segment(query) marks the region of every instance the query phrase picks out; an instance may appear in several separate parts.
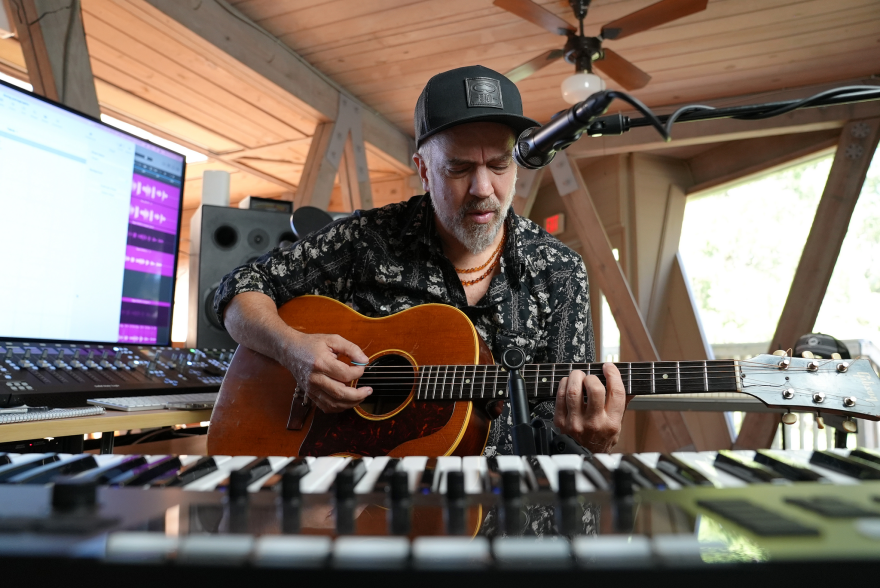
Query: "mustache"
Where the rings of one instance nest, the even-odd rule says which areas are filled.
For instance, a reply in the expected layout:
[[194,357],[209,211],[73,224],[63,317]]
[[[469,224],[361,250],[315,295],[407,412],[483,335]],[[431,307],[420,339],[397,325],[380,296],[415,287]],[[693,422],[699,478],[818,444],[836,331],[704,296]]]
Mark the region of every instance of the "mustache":
[[476,199],[462,205],[459,210],[459,214],[463,216],[471,212],[498,212],[501,207],[500,202],[494,198],[480,199]]

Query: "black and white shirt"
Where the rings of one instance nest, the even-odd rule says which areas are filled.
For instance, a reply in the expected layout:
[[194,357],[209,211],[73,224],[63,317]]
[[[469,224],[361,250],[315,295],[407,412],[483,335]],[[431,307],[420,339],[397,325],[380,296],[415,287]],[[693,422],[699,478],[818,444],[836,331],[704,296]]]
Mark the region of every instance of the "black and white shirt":
[[[433,207],[428,194],[373,210],[357,212],[288,247],[278,249],[226,275],[215,297],[214,306],[218,318],[234,295],[254,290],[268,295],[279,306],[297,296],[308,294],[322,295],[344,302],[368,317],[384,317],[424,303],[440,303],[455,306],[467,315],[497,360],[505,349],[515,345],[525,351],[528,363],[574,363],[594,361],[594,347],[587,276],[582,258],[533,222],[510,212],[507,218],[508,239],[501,257],[500,273],[493,277],[487,294],[474,306],[468,305],[464,289],[451,263],[445,256],[435,227]],[[502,415],[493,422],[484,455],[513,454],[508,403]],[[533,416],[552,420],[553,402],[544,402],[533,407]]]

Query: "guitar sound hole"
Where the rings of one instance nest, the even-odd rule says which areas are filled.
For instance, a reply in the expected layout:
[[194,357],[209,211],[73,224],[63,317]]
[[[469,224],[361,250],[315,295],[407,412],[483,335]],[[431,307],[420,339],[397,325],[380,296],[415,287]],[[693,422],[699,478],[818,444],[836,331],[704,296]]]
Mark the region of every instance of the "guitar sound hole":
[[357,383],[357,387],[370,386],[374,392],[359,406],[364,412],[373,415],[383,415],[392,412],[405,403],[413,388],[415,371],[408,359],[399,355],[390,354],[379,357],[366,368],[364,374]]

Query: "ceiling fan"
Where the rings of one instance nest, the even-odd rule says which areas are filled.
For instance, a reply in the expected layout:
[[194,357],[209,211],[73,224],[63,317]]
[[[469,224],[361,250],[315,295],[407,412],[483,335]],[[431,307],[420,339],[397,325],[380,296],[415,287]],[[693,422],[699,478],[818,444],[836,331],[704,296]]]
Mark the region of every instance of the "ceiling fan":
[[[597,37],[584,36],[583,25],[591,0],[568,0],[580,25],[576,28],[555,14],[530,0],[494,0],[495,5],[537,25],[553,33],[568,37],[563,49],[549,50],[504,74],[514,82],[518,82],[563,57],[568,62],[575,65],[576,73],[563,83],[563,97],[568,101],[574,103],[584,99],[583,94],[588,95],[605,87],[600,77],[591,74],[593,65],[628,90],[643,88],[652,77],[612,50],[602,46],[603,41],[620,39],[707,9],[708,0],[662,0],[654,4],[606,24]],[[566,96],[566,82],[570,87],[570,96]],[[577,89],[587,83],[588,88]]]

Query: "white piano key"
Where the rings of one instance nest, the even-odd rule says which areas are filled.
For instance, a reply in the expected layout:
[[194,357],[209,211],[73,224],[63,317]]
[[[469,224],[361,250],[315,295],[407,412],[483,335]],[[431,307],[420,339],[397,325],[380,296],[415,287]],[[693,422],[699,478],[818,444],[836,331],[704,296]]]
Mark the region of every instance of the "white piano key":
[[400,469],[408,473],[409,484],[411,493],[415,493],[422,473],[427,463],[428,458],[423,456],[409,456],[403,458],[401,461]]
[[415,567],[419,569],[448,570],[478,570],[483,569],[491,565],[491,555],[489,542],[487,538],[478,536],[473,538],[465,537],[417,537],[412,543],[412,556]]
[[109,561],[132,563],[161,563],[171,558],[178,548],[178,538],[157,532],[115,532],[108,537],[106,548],[106,557]]
[[565,569],[571,567],[573,563],[570,544],[566,541],[541,541],[531,537],[504,537],[493,540],[492,547],[496,563],[501,569],[521,569],[525,570],[550,569]]
[[248,485],[248,492],[259,492],[266,481],[272,476],[282,469],[288,464],[296,458],[273,456],[269,456],[271,471]]
[[328,492],[335,478],[336,473],[344,467],[351,459],[347,457],[318,457],[314,462],[310,463],[310,472],[301,479],[300,486],[302,493],[319,493]]
[[254,547],[255,538],[249,535],[191,535],[180,539],[176,559],[177,564],[236,566],[243,564],[248,558]]
[[462,458],[462,471],[464,475],[464,489],[467,494],[478,494],[483,492],[483,479],[487,471],[486,457],[478,456],[466,456]]
[[[238,456],[232,457],[224,456],[213,456],[217,465],[217,470],[183,486],[183,489],[189,491],[212,491],[222,482],[228,477],[230,472],[246,465],[255,458],[252,456]],[[226,457],[226,459],[221,459],[222,457]]]
[[802,466],[807,467],[826,478],[832,483],[837,484],[851,485],[861,483],[856,479],[836,472],[810,463],[810,458],[812,455],[813,451],[808,449],[800,450],[782,450],[772,449],[767,451],[774,455],[789,459]]
[[[717,452],[713,451],[704,451],[702,452],[674,452],[673,456],[702,473],[714,483],[718,488],[729,488],[746,486],[748,484],[742,480],[728,473],[714,467],[714,462]],[[749,452],[753,455],[753,451]]]
[[650,541],[647,537],[636,535],[631,537],[623,536],[606,535],[594,537],[578,536],[572,540],[572,550],[579,565],[588,568],[610,568],[625,569],[650,566],[653,560],[652,547]]
[[654,470],[657,475],[666,482],[667,488],[673,490],[682,488],[681,484],[676,481],[657,468],[658,460],[659,462],[660,452],[643,452],[641,453],[634,454],[637,459]]
[[435,477],[431,491],[446,495],[446,473],[450,471],[461,471],[461,466],[462,458],[457,456],[443,456],[437,458],[437,467],[435,473]]
[[568,469],[569,470],[575,470],[576,474],[576,488],[578,492],[592,492],[597,491],[595,487],[586,477],[581,471],[583,463],[583,456],[572,454],[563,454],[550,456],[557,470],[556,480],[557,484],[553,489],[558,490],[558,470]]
[[252,562],[256,565],[262,567],[307,568],[314,568],[323,567],[329,558],[332,548],[332,541],[330,537],[320,536],[273,536],[269,535],[260,537],[257,541],[252,556]]
[[513,455],[498,455],[496,457],[499,469],[501,472],[508,471],[518,471],[522,473],[526,472],[526,465],[522,457]]
[[366,472],[354,489],[356,494],[366,494],[372,492],[374,486],[379,477],[390,459],[388,456],[379,456],[371,458],[369,457],[362,458],[368,460]]
[[593,459],[599,460],[607,469],[612,470],[616,469],[619,465],[623,454],[610,454],[598,453],[593,455]]
[[343,536],[334,541],[332,557],[334,567],[346,569],[397,569],[405,567],[408,562],[410,551],[410,541],[405,537],[359,537]]

